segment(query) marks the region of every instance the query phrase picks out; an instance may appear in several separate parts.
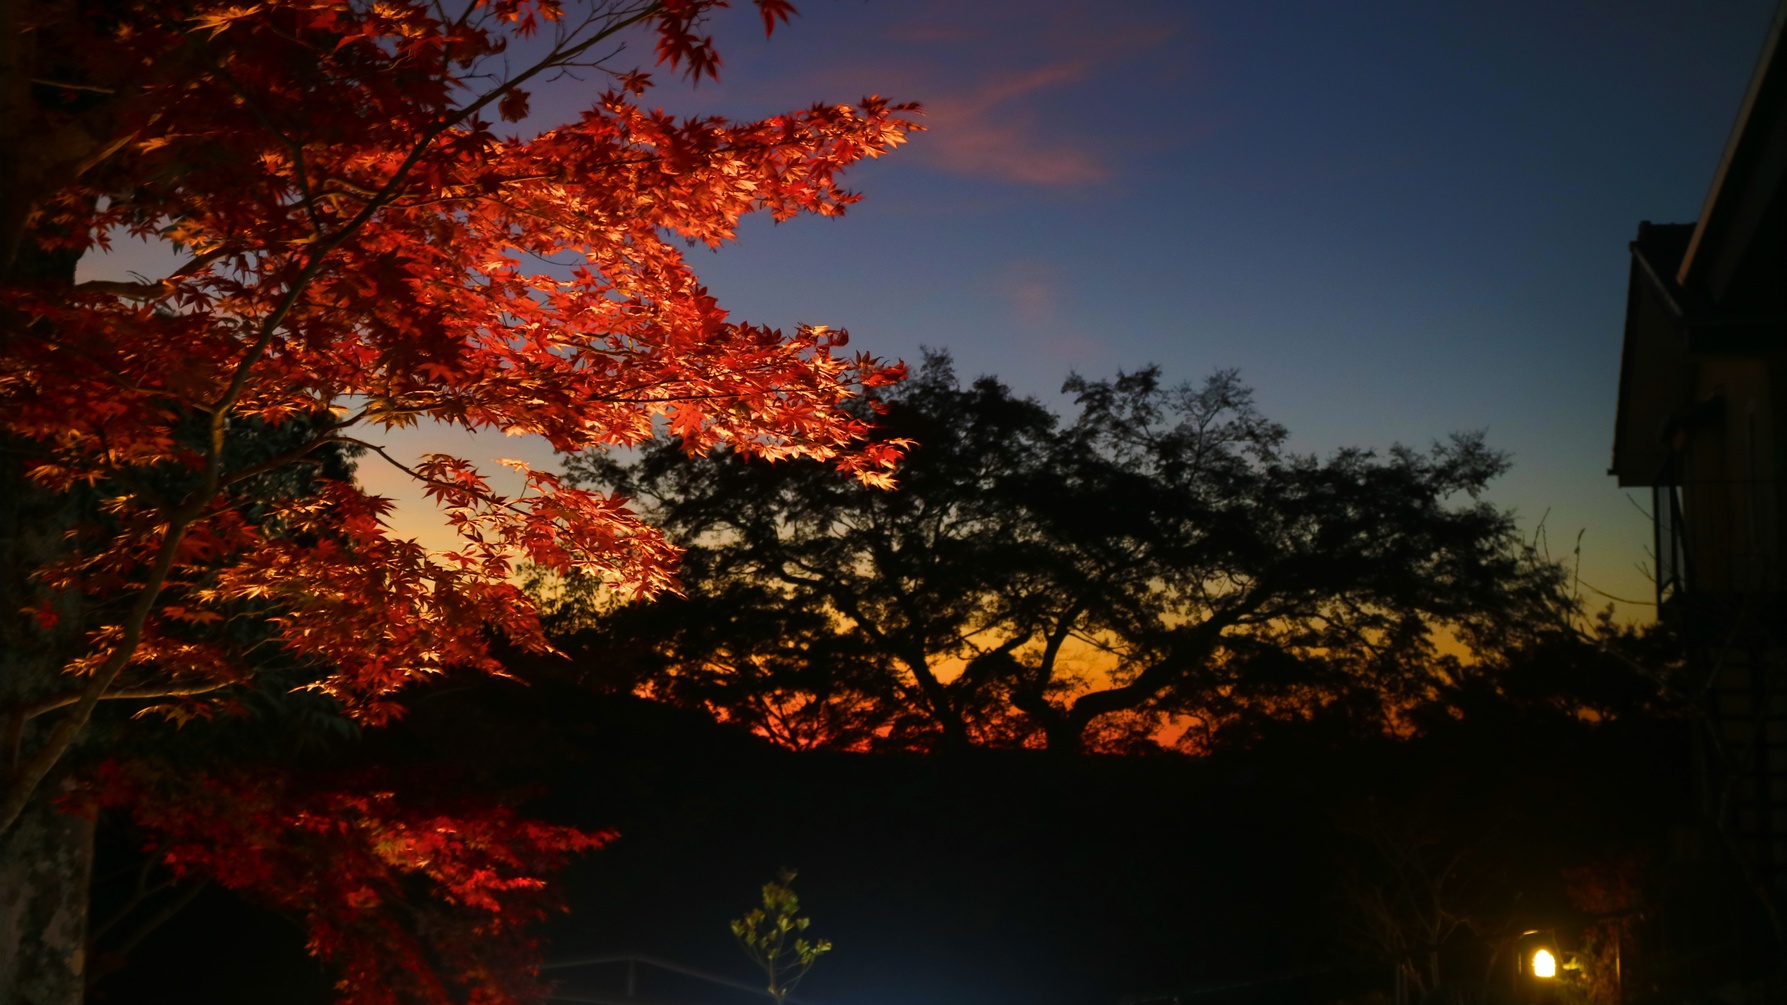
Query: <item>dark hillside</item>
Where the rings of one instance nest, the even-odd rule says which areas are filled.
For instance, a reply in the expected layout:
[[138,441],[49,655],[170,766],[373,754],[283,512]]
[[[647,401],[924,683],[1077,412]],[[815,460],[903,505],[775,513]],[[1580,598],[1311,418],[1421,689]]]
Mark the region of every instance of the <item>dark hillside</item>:
[[[1488,711],[1417,741],[1327,745],[1310,731],[1262,738],[1256,748],[1204,759],[1087,757],[989,751],[931,758],[788,752],[688,712],[549,683],[529,687],[498,681],[443,687],[417,701],[403,726],[368,738],[364,755],[438,765],[483,788],[533,792],[525,808],[551,820],[617,829],[621,837],[564,876],[573,911],[550,925],[550,958],[561,961],[635,952],[747,981],[752,974],[726,928],[782,865],[800,869],[797,889],[816,933],[837,943],[801,989],[800,998],[829,1003],[1114,1003],[1122,996],[1296,977],[1204,1000],[1325,1000],[1388,985],[1389,959],[1353,936],[1359,885],[1386,875],[1363,833],[1406,835],[1415,854],[1463,849],[1474,880],[1457,893],[1459,906],[1488,921],[1530,923],[1567,914],[1558,871],[1624,849],[1658,856],[1686,781],[1672,771],[1677,740],[1670,725],[1589,727],[1560,718],[1499,719]],[[194,929],[227,925],[244,960],[295,957],[296,941],[216,895],[153,937],[133,988],[110,987],[110,1002],[241,1001],[243,986],[195,989],[177,954],[217,944]],[[555,970],[568,993],[619,992],[622,967]],[[717,1002],[705,989],[651,976],[640,993]],[[1461,969],[1482,952],[1464,935],[1449,943],[1447,959]]]

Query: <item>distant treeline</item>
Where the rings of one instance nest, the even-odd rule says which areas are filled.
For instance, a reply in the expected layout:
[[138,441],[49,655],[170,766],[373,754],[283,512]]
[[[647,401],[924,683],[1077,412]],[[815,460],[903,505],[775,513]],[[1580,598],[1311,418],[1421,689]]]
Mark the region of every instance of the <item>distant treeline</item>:
[[1342,450],[1322,459],[1286,451],[1286,429],[1260,414],[1236,372],[1218,371],[1200,384],[1170,385],[1152,368],[1106,380],[1068,379],[1077,412],[1067,419],[988,376],[964,385],[946,353],[929,353],[912,378],[859,405],[880,438],[908,446],[896,491],[866,488],[814,461],[766,462],[723,451],[698,457],[666,437],[627,461],[585,456],[570,462],[571,479],[630,496],[686,550],[680,598],[622,606],[592,580],[536,579],[532,585],[562,646],[587,655],[585,684],[704,710],[791,748],[918,751],[968,747],[1202,752],[1255,741],[1281,723],[1307,722],[1350,735],[1406,734],[1491,694],[1599,719],[1667,704],[1667,650],[1639,633],[1585,617],[1567,568],[1521,538],[1510,514],[1481,498],[1509,461],[1471,434],[1426,449]]

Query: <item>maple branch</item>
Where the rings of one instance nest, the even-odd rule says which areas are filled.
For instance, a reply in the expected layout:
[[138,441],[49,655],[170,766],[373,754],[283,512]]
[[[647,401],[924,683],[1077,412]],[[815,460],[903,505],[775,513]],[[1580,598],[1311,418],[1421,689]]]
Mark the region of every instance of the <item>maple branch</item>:
[[212,59],[212,69],[265,129],[289,149],[293,163],[293,173],[301,200],[313,234],[321,234],[323,229],[316,213],[315,204],[307,176],[304,154],[304,145],[276,126],[250,93],[242,87],[224,65]]
[[[73,709],[59,720],[31,756],[19,764],[16,755],[0,803],[0,833],[10,829],[41,782],[67,752],[140,644],[142,631],[166,583],[185,533],[219,491],[226,416],[246,385],[249,368],[265,350],[278,323],[296,299],[295,287],[264,325],[256,345],[239,365],[229,388],[214,406],[205,467],[200,483],[171,515],[153,566],[121,626],[121,637],[104,662],[92,673],[86,685],[69,700],[54,707]],[[313,276],[322,258],[313,258],[301,276]],[[21,729],[25,718],[16,713],[8,732]]]
[[266,352],[277,329],[320,270],[325,259],[364,226],[382,208],[394,199],[401,185],[440,136],[532,77],[585,51],[601,41],[661,11],[662,3],[651,3],[631,17],[612,22],[586,40],[564,49],[556,46],[553,51],[526,70],[437,122],[415,142],[401,164],[352,219],[331,235],[318,241],[309,259],[272,312],[263,320],[258,340],[238,365],[228,389],[218,400],[213,418],[214,461],[221,455],[221,418],[244,390],[252,368]]
[[[442,0],[428,0],[429,5],[441,25],[447,25],[452,23],[453,19],[446,10]],[[441,72],[443,76],[450,72],[451,64],[450,48],[443,44],[440,48],[440,64],[438,72]]]
[[[359,236],[371,221],[401,196],[420,165],[442,136],[546,71],[568,67],[599,43],[664,13],[667,4],[654,2],[591,14],[573,31],[563,34],[544,58],[461,106],[441,114],[417,136],[400,163],[351,218],[329,232],[319,232],[305,252],[261,262],[269,293],[283,280],[285,287],[240,351],[226,385],[211,399],[194,406],[210,413],[199,478],[177,505],[163,509],[159,545],[120,622],[107,628],[116,635],[104,657],[77,690],[58,696],[32,715],[63,711],[32,751],[12,759],[0,798],[0,832],[9,830],[41,784],[85,729],[101,699],[136,696],[136,689],[113,689],[141,647],[147,623],[171,582],[184,539],[227,485],[276,465],[252,467],[225,477],[224,455],[231,419],[292,313],[339,250]],[[68,156],[48,159],[69,167],[76,176],[122,147],[131,137],[109,135],[73,136]],[[11,212],[30,200],[8,202],[0,228],[0,273],[11,269],[28,214]],[[310,199],[301,146],[262,116],[260,123],[291,151],[302,197]],[[150,300],[168,287],[164,284],[119,284],[87,286],[90,291]],[[243,89],[230,79],[197,31],[182,41],[180,51],[198,50],[217,76],[246,100]],[[341,441],[361,443],[413,476],[421,476],[393,458],[381,447],[343,436]],[[474,491],[471,498],[521,514],[520,507]],[[324,437],[279,461],[287,464],[332,438]],[[197,269],[225,253],[215,248],[190,266]],[[8,732],[18,736],[25,717],[15,714]],[[8,24],[17,8],[15,3],[4,3]],[[598,27],[586,37],[578,37],[593,24]],[[40,147],[61,153],[54,142]],[[40,171],[28,181],[42,181]]]
[[[72,702],[62,706],[72,709],[58,720],[32,755],[20,762],[16,755],[0,799],[0,834],[9,830],[41,783],[72,746],[104,696],[140,645],[143,629],[167,580],[186,532],[218,493],[228,413],[247,386],[251,369],[270,346],[274,334],[306,285],[320,269],[324,257],[351,234],[347,229],[313,256],[273,313],[265,319],[256,342],[237,367],[228,388],[212,406],[206,460],[200,482],[169,517],[162,543],[148,576],[123,621],[121,636],[104,662],[97,668]],[[359,225],[371,217],[370,205],[354,222]],[[9,728],[22,728],[23,718],[19,718]]]
[[115,384],[128,391],[150,397],[164,398],[201,412],[206,411],[206,405],[186,395],[160,388],[146,386],[127,376],[123,372],[108,366],[99,366],[98,369],[112,379]]
[[4,739],[4,748],[6,769],[9,775],[21,755],[23,731],[26,720],[22,709],[14,708],[8,712],[6,719],[6,727]]
[[[800,150],[806,147],[799,139],[764,142],[741,142],[714,147],[716,153],[777,150],[785,148]],[[651,164],[665,159],[665,154],[655,148],[650,152],[628,157],[617,157],[609,160],[588,162],[582,166],[591,169]],[[455,202],[468,197],[475,199],[489,197],[466,186],[460,186],[467,195],[454,194],[401,203],[407,208],[417,208],[434,204]],[[553,224],[558,220],[541,212],[514,206],[499,199],[490,200],[518,215],[531,216]],[[546,180],[558,176],[554,174],[516,176],[504,179],[500,184],[504,185],[533,180]]]
[[[326,187],[321,190],[321,194],[325,196],[339,194],[334,190],[367,199],[377,198],[380,193],[376,190],[367,188],[355,184],[349,180],[326,174],[321,180]],[[416,205],[412,203],[402,203],[406,207]]]
[[[0,160],[0,279],[10,279],[18,263],[27,232],[39,214],[39,203],[53,191],[82,176],[129,145],[138,132],[119,132],[130,115],[132,103],[142,100],[149,89],[136,85],[112,89],[63,81],[46,81],[53,86],[89,92],[103,97],[62,122],[46,122],[37,114],[29,95],[31,57],[29,47],[36,34],[25,27],[23,0],[0,1],[0,148],[8,151]],[[191,36],[161,54],[154,67],[157,74],[176,75],[186,70],[193,43]],[[151,111],[144,118],[151,121],[157,116]]]
[[85,84],[35,77],[30,79],[30,84],[60,88],[61,89],[112,95],[117,93],[116,89],[95,85]]
[[0,794],[0,834],[11,828],[41,783],[67,752],[92,716],[100,700],[138,648],[144,626],[169,575],[186,529],[197,517],[201,507],[188,504],[170,521],[151,571],[122,624],[122,636],[102,665],[95,669],[71,706],[73,710],[57,721],[38,748],[8,773],[4,794]]
[[[553,50],[526,70],[500,84],[477,99],[464,106],[454,115],[445,120],[429,140],[495,102],[520,85],[545,71],[570,65],[570,61],[601,42],[628,28],[646,21],[663,11],[663,2],[653,2],[640,7],[636,13],[611,21],[588,38],[567,47],[555,42]],[[580,32],[596,19],[593,11],[575,31]]]
[[[88,984],[119,969],[124,965],[124,958],[149,935],[172,919],[188,906],[209,887],[209,881],[201,880],[186,889],[155,913],[136,926],[116,947],[111,949],[102,956],[88,976]],[[171,884],[162,885],[161,889],[170,889]]]
[[150,301],[165,300],[176,292],[176,280],[187,278],[232,251],[228,246],[220,246],[208,252],[194,257],[181,268],[161,280],[153,282],[129,282],[105,280],[87,280],[74,285],[74,291],[88,293],[109,294],[123,298]]
[[167,277],[164,282],[182,278],[188,278],[212,263],[238,250],[228,245],[219,245],[212,250],[196,255],[178,270]]
[[418,481],[452,491],[469,493],[487,506],[505,510],[523,517],[531,514],[511,502],[505,501],[487,490],[481,492],[464,485],[430,477],[395,459],[381,445],[350,437],[343,437],[342,441],[361,445],[375,452],[395,467]]
[[75,284],[74,288],[76,292],[108,294],[128,299],[147,300],[157,300],[166,299],[173,292],[169,284],[165,281],[151,283],[104,280],[88,280]]
[[[749,391],[670,394],[654,397],[641,396],[638,392],[683,383],[693,383],[696,378],[684,377],[673,377],[639,383],[610,394],[589,394],[587,400],[611,403],[646,404],[673,403],[688,401],[718,401],[747,398],[752,395]],[[709,382],[716,382],[726,378],[734,378],[756,373],[774,373],[777,368],[773,363],[766,361],[759,367],[722,369],[702,373],[698,379]],[[636,350],[626,351],[616,349],[592,350],[600,354],[625,358],[650,359],[651,353]]]
[[297,447],[261,462],[233,472],[223,479],[220,487],[227,487],[298,461],[317,449],[331,443],[360,443],[355,439],[336,435],[336,431],[353,425],[367,413],[363,410],[358,414],[328,426],[329,432]]
[[[221,461],[223,418],[245,389],[252,369],[269,348],[277,330],[320,271],[325,260],[369,222],[379,209],[391,201],[423,155],[444,132],[493,98],[494,92],[485,100],[441,121],[416,141],[401,164],[355,216],[334,233],[316,242],[309,259],[292,281],[278,303],[262,322],[257,340],[238,364],[229,386],[213,407],[212,444],[207,469],[214,483],[216,473],[210,470]],[[274,129],[275,136],[285,137]]]
[[[88,937],[90,944],[98,941],[146,899],[177,884],[177,880],[172,878],[150,885],[149,879],[158,863],[155,854],[150,854],[137,870],[133,893],[127,901],[102,922],[92,927]],[[161,849],[156,849],[157,855]]]
[[[119,700],[193,696],[213,692],[229,686],[235,681],[222,681],[184,687],[148,686],[110,690],[103,694],[99,700]],[[80,701],[83,691],[70,691],[25,704],[16,714],[26,721],[46,713],[75,704]]]

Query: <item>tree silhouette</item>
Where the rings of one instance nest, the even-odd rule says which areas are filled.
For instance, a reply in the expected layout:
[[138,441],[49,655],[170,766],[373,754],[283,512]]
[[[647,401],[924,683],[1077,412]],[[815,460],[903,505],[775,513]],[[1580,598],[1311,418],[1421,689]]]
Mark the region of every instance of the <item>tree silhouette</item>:
[[1242,718],[1351,709],[1378,728],[1444,681],[1459,662],[1439,649],[1443,634],[1488,652],[1532,636],[1568,609],[1560,572],[1520,542],[1509,515],[1478,498],[1507,462],[1475,436],[1458,436],[1425,452],[1396,447],[1386,457],[1351,448],[1321,460],[1284,451],[1285,429],[1260,415],[1235,372],[1218,372],[1199,385],[1167,385],[1153,368],[1107,380],[1069,379],[1078,414],[1068,422],[989,377],[962,385],[945,354],[931,353],[917,374],[876,401],[885,440],[913,443],[896,492],[868,491],[828,478],[819,464],[764,463],[726,452],[696,459],[662,439],[633,461],[573,459],[568,477],[633,496],[685,546],[685,597],[645,606],[612,605],[574,580],[556,602],[559,631],[580,632],[610,685],[704,707],[792,745],[896,746],[1043,745],[1059,750],[1145,748],[1174,720],[1213,730]]

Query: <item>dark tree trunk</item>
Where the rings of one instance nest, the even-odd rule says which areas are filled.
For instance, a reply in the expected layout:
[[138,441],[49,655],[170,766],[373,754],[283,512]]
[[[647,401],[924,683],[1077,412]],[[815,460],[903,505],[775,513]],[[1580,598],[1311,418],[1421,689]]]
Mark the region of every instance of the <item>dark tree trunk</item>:
[[[94,820],[57,809],[56,802],[79,784],[66,763],[37,786],[12,826],[0,829],[0,1005],[79,1005],[84,995],[85,949],[93,851]],[[0,762],[10,776],[21,750],[31,750],[54,714],[24,721],[24,705],[68,685],[61,671],[71,638],[78,635],[79,598],[50,596],[31,580],[31,573],[54,552],[75,508],[73,499],[48,497],[24,484],[15,455],[0,460],[0,567],[0,727]],[[24,613],[47,601],[60,619],[55,627],[46,626]]]
[[[58,810],[57,801],[79,787],[77,775],[68,759],[32,789],[23,810],[10,826],[0,826],[0,1005],[79,1005],[84,999],[89,906],[95,825],[91,818]],[[36,748],[56,714],[29,716],[30,704],[70,686],[62,668],[81,640],[84,614],[78,594],[49,592],[33,575],[63,554],[65,534],[91,506],[91,497],[80,492],[47,493],[29,483],[23,473],[24,444],[0,441],[0,770],[0,779],[11,788],[22,754]],[[14,281],[72,284],[77,253],[44,252],[28,240],[8,277]],[[0,339],[43,337],[18,316],[0,315]],[[32,611],[52,613],[54,618],[41,621]]]
[[92,818],[59,811],[53,804],[63,785],[44,785],[13,827],[0,840],[0,1005],[81,1005],[85,989],[85,960],[95,823]]

